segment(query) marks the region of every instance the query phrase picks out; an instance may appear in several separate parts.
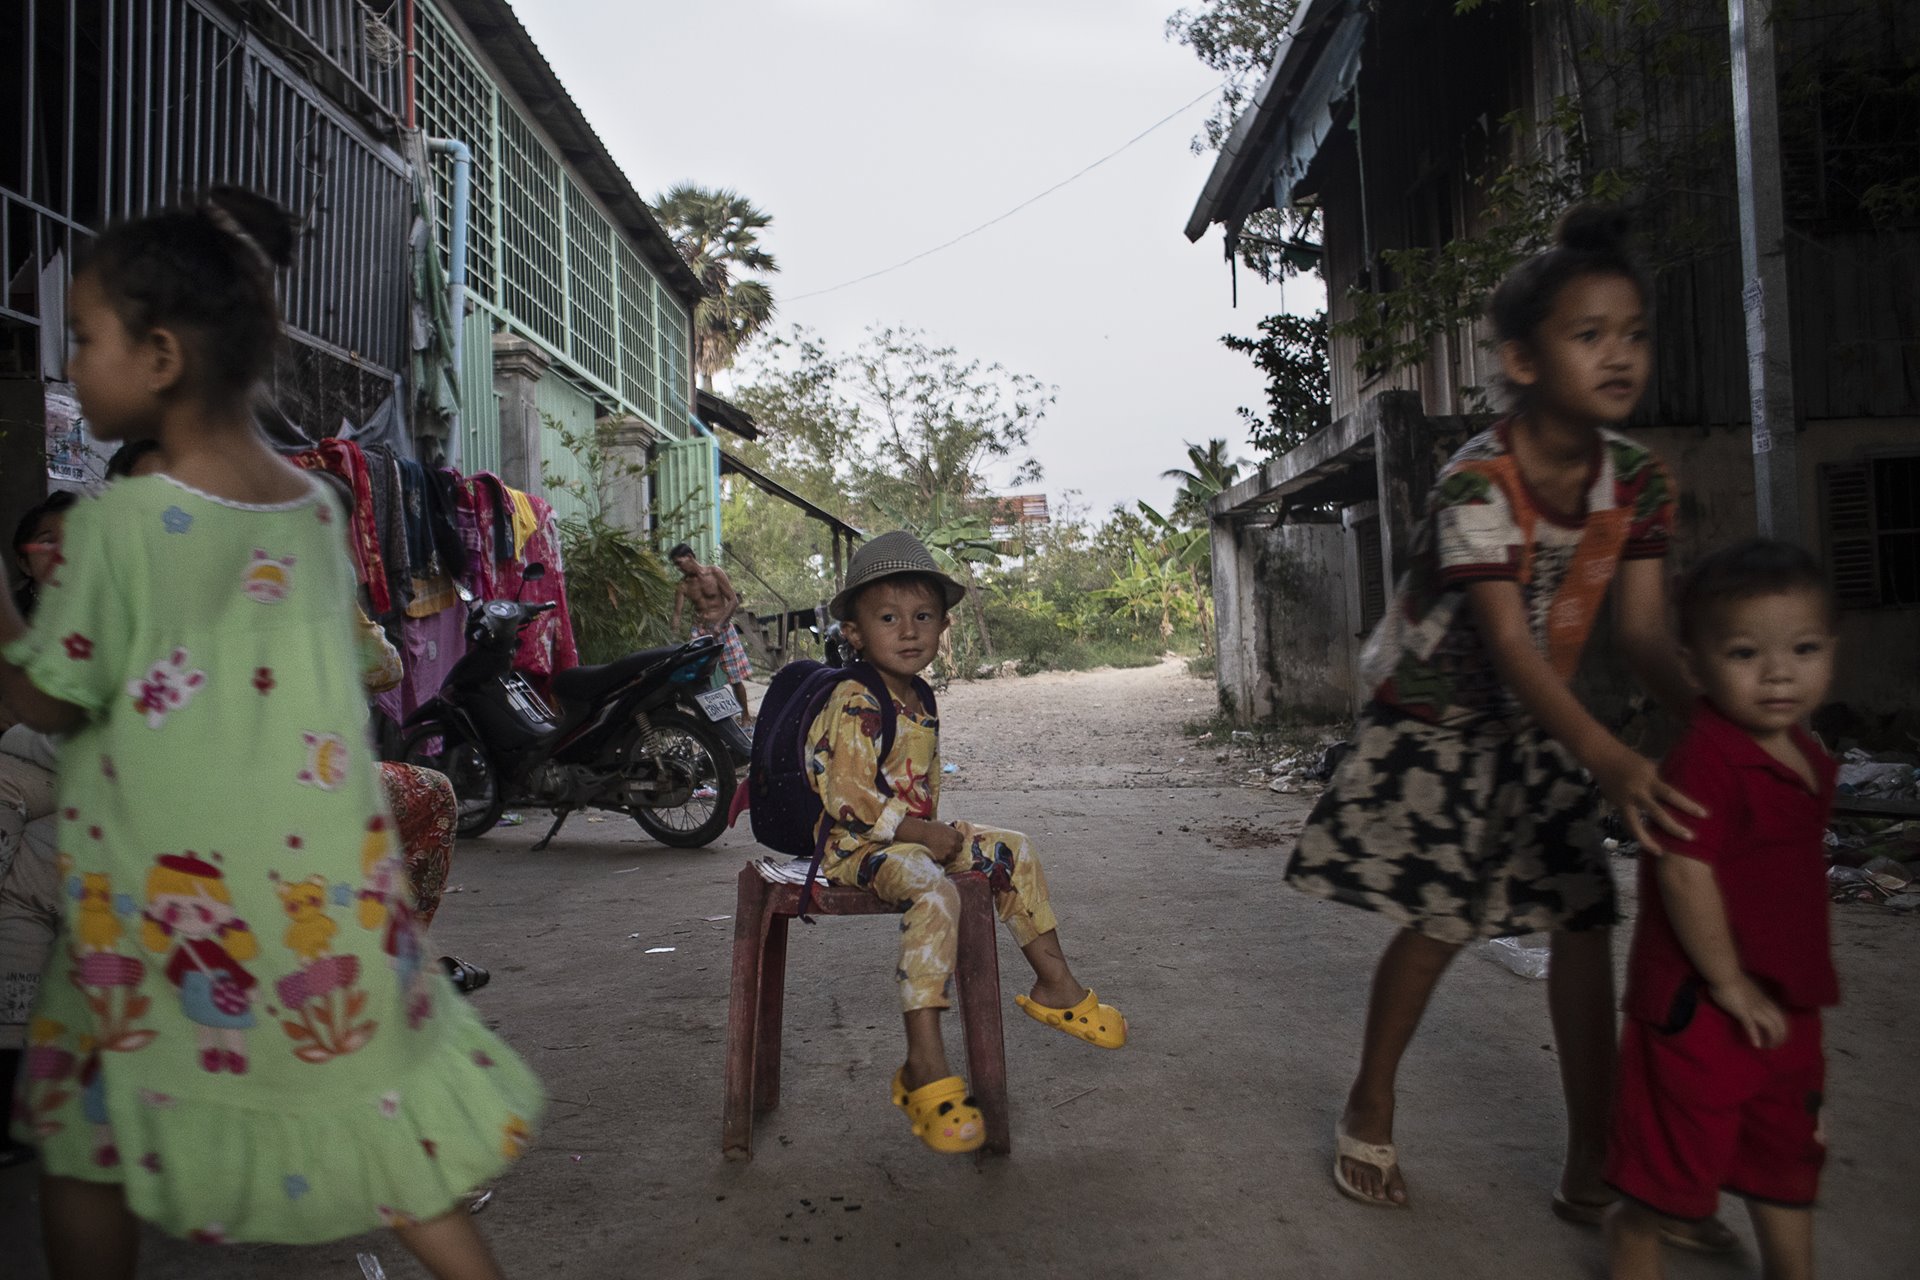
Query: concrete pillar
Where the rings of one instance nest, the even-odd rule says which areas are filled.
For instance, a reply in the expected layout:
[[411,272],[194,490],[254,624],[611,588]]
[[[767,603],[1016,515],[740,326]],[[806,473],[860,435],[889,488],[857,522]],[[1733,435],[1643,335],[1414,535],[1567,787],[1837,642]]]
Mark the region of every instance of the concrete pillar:
[[1263,624],[1263,596],[1245,513],[1216,514],[1210,521],[1210,546],[1212,558],[1212,593],[1216,634],[1216,681],[1222,704],[1240,722],[1250,722],[1271,713],[1270,682],[1265,678],[1267,629]]
[[652,448],[658,439],[658,433],[642,419],[620,418],[609,421],[605,444],[607,474],[605,479],[603,516],[613,525],[643,535],[648,526],[649,504],[647,469]]
[[495,334],[492,339],[494,388],[499,400],[501,442],[499,475],[508,486],[530,493],[540,493],[543,487],[542,448],[544,425],[535,397],[535,387],[550,366],[550,358],[532,342],[511,334]]

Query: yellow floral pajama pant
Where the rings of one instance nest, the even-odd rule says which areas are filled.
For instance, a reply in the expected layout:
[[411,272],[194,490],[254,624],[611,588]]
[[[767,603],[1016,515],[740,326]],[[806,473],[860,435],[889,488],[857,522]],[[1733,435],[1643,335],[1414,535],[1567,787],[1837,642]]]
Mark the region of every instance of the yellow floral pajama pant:
[[966,842],[958,854],[944,863],[925,845],[904,842],[881,846],[849,842],[828,847],[820,872],[830,883],[868,888],[884,901],[902,908],[898,978],[903,1010],[949,1008],[957,951],[960,898],[948,875],[975,870],[989,875],[997,913],[1022,948],[1058,926],[1049,901],[1044,874],[1025,834],[955,822]]

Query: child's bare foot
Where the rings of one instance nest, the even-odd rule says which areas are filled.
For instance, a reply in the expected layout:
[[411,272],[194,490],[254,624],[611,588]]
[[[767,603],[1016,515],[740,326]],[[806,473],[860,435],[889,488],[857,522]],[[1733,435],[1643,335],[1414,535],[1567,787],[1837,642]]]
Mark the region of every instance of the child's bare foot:
[[[1341,1156],[1340,1165],[1348,1185],[1363,1197],[1385,1204],[1404,1205],[1408,1199],[1404,1180],[1397,1162],[1385,1170],[1359,1159]],[[1376,1145],[1391,1145],[1393,1114],[1391,1104],[1384,1109],[1365,1106],[1350,1100],[1341,1120],[1342,1132],[1355,1142]]]
[[1029,993],[1029,999],[1038,1004],[1056,1009],[1072,1009],[1082,1002],[1088,994],[1088,989],[1068,975],[1062,978],[1036,979]]
[[909,1090],[917,1089],[938,1080],[944,1079],[954,1074],[944,1054],[934,1057],[919,1057],[910,1052],[902,1069],[902,1081]]

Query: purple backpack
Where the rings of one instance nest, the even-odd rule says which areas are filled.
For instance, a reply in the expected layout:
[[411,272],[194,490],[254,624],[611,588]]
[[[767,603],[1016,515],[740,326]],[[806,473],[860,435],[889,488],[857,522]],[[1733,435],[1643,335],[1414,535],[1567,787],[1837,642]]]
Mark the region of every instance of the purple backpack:
[[[800,904],[804,915],[833,824],[821,821],[825,810],[813,784],[811,727],[841,684],[855,680],[871,693],[881,708],[880,760],[884,763],[896,740],[898,715],[894,700],[879,671],[862,661],[838,668],[814,660],[798,660],[783,667],[775,674],[758,710],[751,751],[748,806],[754,839],[774,851],[812,859]],[[938,716],[933,690],[916,677],[913,685],[928,714]],[[876,776],[876,785],[884,795],[893,792],[883,773]]]

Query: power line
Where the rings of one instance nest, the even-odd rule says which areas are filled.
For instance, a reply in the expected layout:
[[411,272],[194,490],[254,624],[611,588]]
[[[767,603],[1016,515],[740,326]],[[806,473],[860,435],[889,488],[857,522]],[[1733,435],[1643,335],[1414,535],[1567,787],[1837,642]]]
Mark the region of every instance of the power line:
[[835,292],[891,273],[953,246],[998,224],[1048,196],[1077,181],[1095,169],[1125,152],[1150,135],[1225,88],[1225,81],[1209,89],[1137,134],[1119,147],[1088,164],[1076,172],[998,215],[950,239],[891,265],[826,288],[812,291],[782,301],[795,302]]

